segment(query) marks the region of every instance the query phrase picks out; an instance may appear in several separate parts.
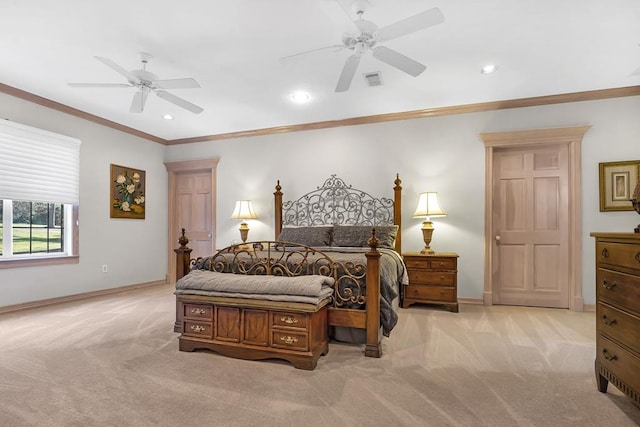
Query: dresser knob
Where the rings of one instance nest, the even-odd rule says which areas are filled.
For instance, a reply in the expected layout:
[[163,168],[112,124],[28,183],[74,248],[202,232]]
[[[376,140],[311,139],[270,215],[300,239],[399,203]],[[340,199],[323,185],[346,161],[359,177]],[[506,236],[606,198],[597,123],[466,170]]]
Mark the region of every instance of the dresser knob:
[[603,287],[606,289],[610,290],[617,285],[615,281],[611,283],[609,283],[606,279],[604,280],[603,281]]
[[635,258],[636,262],[640,263],[640,252],[638,252],[635,254]]
[[601,317],[602,322],[606,325],[611,326],[612,326],[617,323],[615,319],[609,319],[606,314],[603,314]]
[[601,253],[603,258],[607,258],[609,257],[609,253],[607,248],[604,248]]
[[603,349],[602,352],[605,359],[609,361],[613,361],[617,360],[617,356],[608,352],[607,349]]

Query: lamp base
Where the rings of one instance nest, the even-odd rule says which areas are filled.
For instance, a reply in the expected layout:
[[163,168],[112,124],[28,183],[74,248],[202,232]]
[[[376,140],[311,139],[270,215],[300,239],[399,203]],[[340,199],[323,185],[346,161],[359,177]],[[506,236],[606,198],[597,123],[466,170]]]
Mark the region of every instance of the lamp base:
[[434,229],[433,224],[431,221],[428,220],[423,222],[421,230],[422,230],[423,238],[425,244],[425,248],[421,250],[420,254],[433,254],[436,252],[430,248],[430,242],[431,242]]

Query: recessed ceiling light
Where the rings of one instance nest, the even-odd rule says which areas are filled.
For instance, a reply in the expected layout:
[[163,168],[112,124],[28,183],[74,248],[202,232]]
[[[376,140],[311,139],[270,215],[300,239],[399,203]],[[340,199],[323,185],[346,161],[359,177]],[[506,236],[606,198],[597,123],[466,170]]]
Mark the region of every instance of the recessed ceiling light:
[[173,120],[174,118],[173,116],[169,114],[165,114],[164,116],[163,114],[163,118],[167,120]]
[[488,64],[490,65],[485,65],[481,70],[481,74],[489,74],[494,72],[497,71],[498,67],[497,66],[493,64]]
[[293,93],[289,96],[290,100],[296,103],[305,103],[310,101],[311,98],[308,92],[298,91]]

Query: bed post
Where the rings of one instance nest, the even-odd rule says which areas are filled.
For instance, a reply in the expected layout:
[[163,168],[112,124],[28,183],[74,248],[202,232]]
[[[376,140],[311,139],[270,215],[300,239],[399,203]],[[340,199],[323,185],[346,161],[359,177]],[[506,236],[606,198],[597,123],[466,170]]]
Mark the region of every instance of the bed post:
[[275,201],[274,205],[275,213],[274,218],[275,216],[275,236],[274,240],[277,240],[281,232],[282,228],[282,199],[283,193],[280,191],[282,187],[280,186],[279,179],[275,187],[276,191],[274,193],[274,197]]
[[[185,229],[181,228],[182,234],[178,241],[181,246],[173,251],[176,253],[176,282],[188,273],[190,268],[190,257],[192,250],[186,246],[189,240],[185,235]],[[174,324],[174,332],[181,333],[183,332],[183,303],[176,298],[176,318]]]
[[379,358],[381,356],[380,315],[380,270],[379,266],[381,254],[377,249],[379,241],[376,237],[375,227],[372,231],[372,237],[368,242],[370,246],[370,250],[365,254],[367,259],[366,288],[366,337],[365,356]]
[[401,238],[402,234],[401,232],[402,228],[401,203],[401,193],[402,189],[401,185],[401,181],[398,173],[394,183],[395,183],[394,190],[394,224],[398,225],[398,230],[395,242],[395,251],[401,254],[402,240]]
[[185,229],[181,228],[182,234],[178,241],[181,246],[173,251],[176,253],[176,281],[183,277],[189,272],[190,266],[190,257],[192,250],[185,245],[190,241],[185,235]]

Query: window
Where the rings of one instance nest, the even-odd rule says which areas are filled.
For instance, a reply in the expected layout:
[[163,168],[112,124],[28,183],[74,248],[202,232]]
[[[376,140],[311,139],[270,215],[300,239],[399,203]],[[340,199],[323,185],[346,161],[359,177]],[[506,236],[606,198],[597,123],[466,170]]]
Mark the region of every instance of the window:
[[7,121],[0,120],[0,268],[19,267],[34,265],[77,262],[78,248],[77,242],[78,228],[77,221],[79,197],[79,140]]

